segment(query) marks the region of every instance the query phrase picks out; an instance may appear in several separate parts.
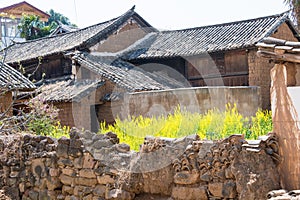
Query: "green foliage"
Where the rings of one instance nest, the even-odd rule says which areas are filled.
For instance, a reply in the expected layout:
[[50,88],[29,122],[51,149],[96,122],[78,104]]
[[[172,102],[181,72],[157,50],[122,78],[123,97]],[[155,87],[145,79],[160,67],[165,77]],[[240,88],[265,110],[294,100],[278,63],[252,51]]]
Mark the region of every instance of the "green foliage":
[[50,26],[46,26],[44,22],[40,21],[40,20],[39,16],[33,15],[23,15],[21,19],[20,23],[18,26],[19,31],[20,29],[20,33],[21,37],[26,39],[27,40],[31,40],[39,38],[44,37],[50,34],[50,31],[54,28]]
[[25,125],[28,130],[38,135],[43,135],[58,138],[63,137],[61,136],[69,137],[69,134],[70,128],[66,126],[62,126],[58,120],[57,122],[58,111],[60,111],[53,106],[54,105],[49,105],[44,102],[43,100],[39,99],[34,99],[30,101],[28,105],[31,111],[28,115],[29,116],[29,120],[27,124]]
[[272,118],[272,114],[270,111],[266,110],[263,110],[265,111],[259,109],[254,117],[252,117],[252,125],[250,129],[250,133],[249,136],[246,137],[256,139],[261,135],[265,135],[270,132],[272,131],[273,127]]
[[48,24],[50,25],[52,24],[56,28],[58,25],[58,23],[61,23],[65,25],[75,26],[76,28],[76,25],[72,24],[69,19],[69,18],[66,17],[62,14],[56,12],[52,9],[51,8],[49,12],[47,12],[50,16],[50,18],[48,20]]
[[193,134],[198,134],[201,139],[208,139],[213,140],[225,138],[233,134],[244,134],[247,139],[257,139],[258,136],[266,134],[272,130],[272,123],[271,112],[258,110],[255,117],[251,118],[252,122],[251,123],[247,117],[243,117],[238,111],[236,105],[232,105],[228,104],[223,112],[218,109],[212,109],[203,114],[196,113],[192,113],[178,107],[175,109],[174,113],[166,116],[152,117],[145,117],[141,116],[135,117],[129,117],[122,121],[118,117],[113,125],[108,125],[104,122],[100,124],[100,133],[105,133],[109,131],[117,133],[120,141],[129,144],[133,150],[138,150],[140,145],[143,143],[145,136],[153,136],[160,137],[177,138]]

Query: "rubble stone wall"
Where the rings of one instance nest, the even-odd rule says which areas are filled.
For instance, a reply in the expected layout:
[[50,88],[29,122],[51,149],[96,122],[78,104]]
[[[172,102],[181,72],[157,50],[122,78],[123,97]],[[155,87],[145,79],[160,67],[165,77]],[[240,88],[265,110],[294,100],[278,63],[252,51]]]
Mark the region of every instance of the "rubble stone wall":
[[82,199],[86,200],[119,199],[127,200],[136,199],[186,200],[201,199],[265,199],[268,192],[272,190],[280,189],[278,172],[276,166],[279,160],[277,138],[272,134],[255,141],[245,141],[242,135],[233,135],[221,141],[211,141],[199,140],[197,134],[178,139],[174,139],[147,137],[139,152],[130,151],[130,146],[120,143],[115,133],[97,134],[86,131],[82,132],[76,129],[71,129],[70,138],[62,138],[58,140],[49,137],[29,135],[0,135],[0,192],[3,197],[4,193],[7,198],[28,200],[49,199],[66,199],[71,200]]

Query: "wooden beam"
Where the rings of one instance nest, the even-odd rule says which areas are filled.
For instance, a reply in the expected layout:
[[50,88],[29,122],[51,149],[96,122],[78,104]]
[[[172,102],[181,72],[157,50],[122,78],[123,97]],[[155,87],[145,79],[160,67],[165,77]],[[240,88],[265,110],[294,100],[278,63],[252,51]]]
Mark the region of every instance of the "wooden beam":
[[296,63],[300,63],[300,56],[298,55],[293,54],[289,53],[281,54],[277,54],[274,52],[267,51],[261,50],[260,49],[257,53],[257,54],[259,57],[263,57],[271,59],[278,61],[283,61]]

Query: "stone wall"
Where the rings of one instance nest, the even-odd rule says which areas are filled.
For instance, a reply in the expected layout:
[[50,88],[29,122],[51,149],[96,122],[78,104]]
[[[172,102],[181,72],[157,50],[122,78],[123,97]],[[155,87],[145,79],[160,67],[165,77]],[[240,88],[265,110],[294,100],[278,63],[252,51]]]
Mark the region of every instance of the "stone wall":
[[34,200],[41,199],[82,199],[86,200],[115,199],[129,200],[134,199],[188,200],[197,199],[265,199],[269,191],[279,189],[279,177],[276,166],[279,159],[277,141],[275,135],[271,134],[256,141],[245,141],[242,135],[234,135],[221,141],[201,141],[195,134],[184,138],[174,139],[147,137],[139,152],[130,151],[130,147],[125,144],[120,144],[116,135],[112,132],[101,135],[86,131],[82,132],[72,128],[70,135],[70,139],[64,138],[57,140],[49,137],[28,135],[12,135],[0,136],[0,184],[1,194],[12,199]]

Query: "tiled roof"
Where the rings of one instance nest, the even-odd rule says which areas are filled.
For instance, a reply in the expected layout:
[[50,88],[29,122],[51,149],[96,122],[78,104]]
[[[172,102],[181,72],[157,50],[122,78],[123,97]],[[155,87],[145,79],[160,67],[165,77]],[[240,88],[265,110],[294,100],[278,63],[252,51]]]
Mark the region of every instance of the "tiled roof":
[[64,33],[68,33],[70,32],[79,30],[79,28],[69,25],[62,24],[62,23],[58,21],[59,24],[55,30],[51,32],[51,35],[50,33],[49,37]]
[[89,48],[98,42],[107,38],[111,34],[124,24],[131,16],[139,17],[132,8],[124,14],[117,18],[82,29],[75,31],[50,37],[46,37],[21,43],[17,43],[7,48],[6,47],[6,52],[5,63],[13,63],[37,58],[49,55],[62,53],[71,50],[77,49],[77,50]]
[[169,77],[165,74],[160,73],[156,73],[156,74],[145,71],[142,69],[120,59],[113,57],[106,57],[80,53],[72,57],[82,66],[86,68],[93,72],[123,88],[131,92],[135,91],[158,90],[165,89],[176,88],[189,87],[181,82]]
[[288,13],[282,13],[282,14],[241,21],[215,25],[194,28],[181,30],[158,32],[145,37],[144,41],[140,42],[138,46],[134,46],[124,58],[130,60],[134,59],[153,58],[165,57],[186,56],[222,51],[244,48],[253,46],[264,38],[271,35],[282,23],[286,22],[291,28],[296,36],[297,33],[288,17]]
[[104,85],[104,81],[100,80],[67,80],[58,80],[60,81],[55,81],[51,83],[45,84],[39,87],[36,92],[38,95],[34,98],[42,99],[43,101],[52,102],[79,102],[81,98],[85,97],[96,89]]
[[287,53],[295,54],[299,54],[300,50],[300,42],[289,41],[281,39],[279,39],[271,37],[267,37],[259,43],[256,44],[257,48],[258,46],[260,51],[261,50],[272,52],[276,52],[282,51],[282,54],[286,52]]
[[8,65],[1,62],[0,63],[0,87],[3,88],[11,90],[17,89],[20,90],[30,90],[35,88],[35,85],[29,80],[19,72]]

